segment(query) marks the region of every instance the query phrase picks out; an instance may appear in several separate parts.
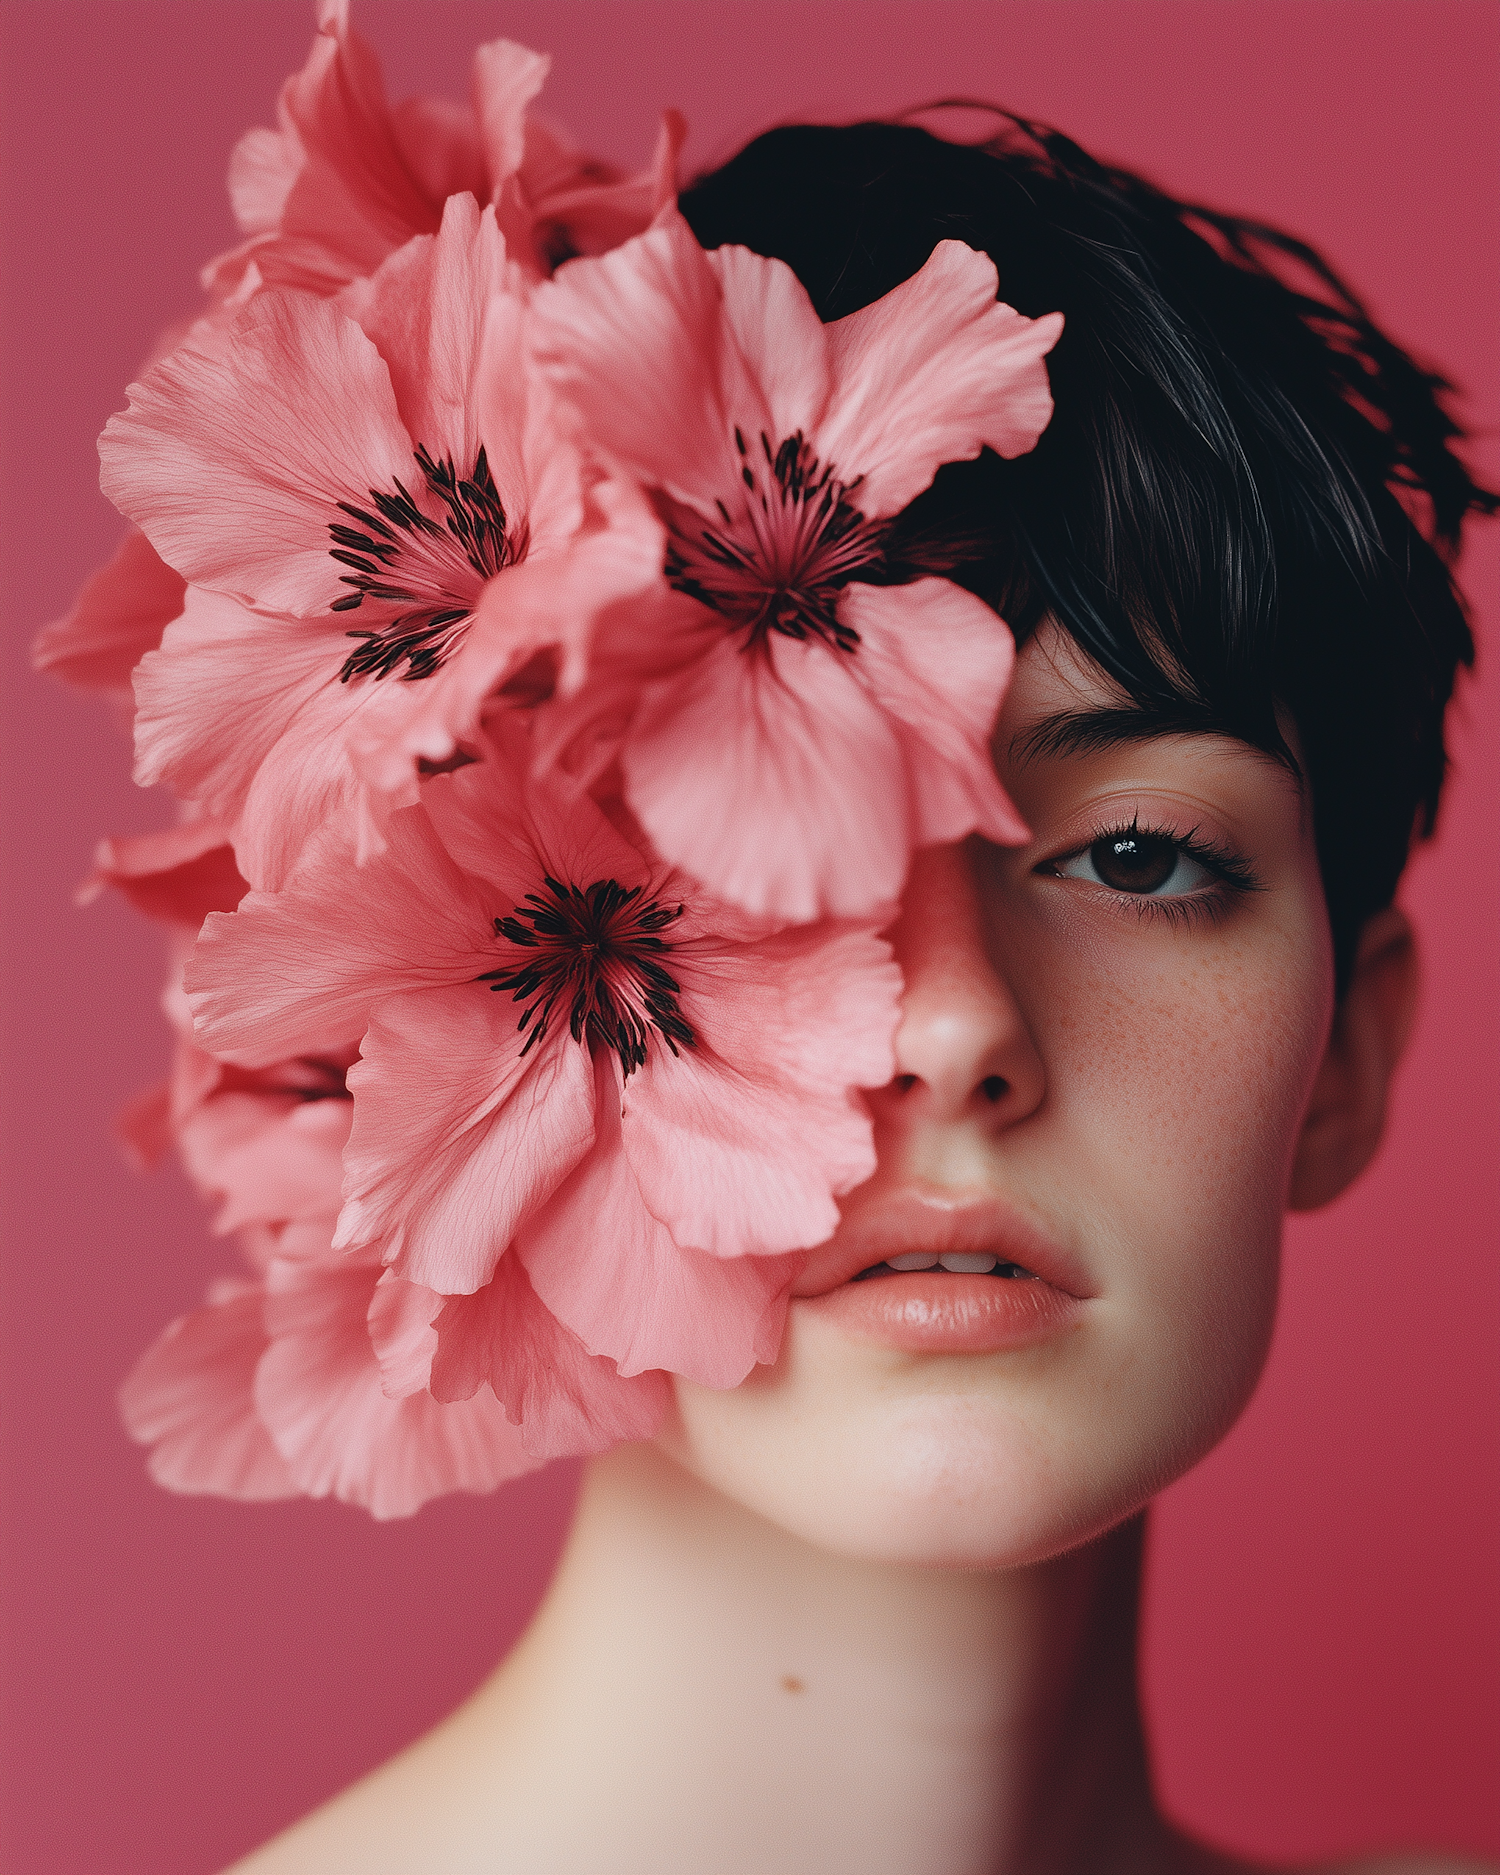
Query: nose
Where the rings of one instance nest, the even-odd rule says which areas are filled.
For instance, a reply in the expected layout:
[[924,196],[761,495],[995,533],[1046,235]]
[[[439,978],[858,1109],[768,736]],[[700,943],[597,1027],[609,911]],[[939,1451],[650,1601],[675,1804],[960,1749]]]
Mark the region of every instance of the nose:
[[892,938],[905,978],[902,1017],[896,1039],[896,1078],[874,1097],[877,1121],[908,1133],[932,1129],[987,1138],[1036,1112],[1046,1093],[1046,1076],[1042,1057],[1006,977],[1000,947],[1004,937],[986,913],[978,870],[979,842],[922,849],[915,855]]

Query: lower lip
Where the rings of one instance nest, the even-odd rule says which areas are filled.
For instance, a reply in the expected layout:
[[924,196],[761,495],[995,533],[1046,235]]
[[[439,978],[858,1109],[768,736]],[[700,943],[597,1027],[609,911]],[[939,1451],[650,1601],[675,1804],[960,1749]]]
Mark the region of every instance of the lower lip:
[[794,1306],[809,1310],[851,1336],[909,1353],[994,1353],[1031,1346],[1059,1335],[1080,1321],[1082,1300],[1040,1279],[954,1274],[937,1271],[891,1275],[847,1282],[818,1297],[799,1299]]

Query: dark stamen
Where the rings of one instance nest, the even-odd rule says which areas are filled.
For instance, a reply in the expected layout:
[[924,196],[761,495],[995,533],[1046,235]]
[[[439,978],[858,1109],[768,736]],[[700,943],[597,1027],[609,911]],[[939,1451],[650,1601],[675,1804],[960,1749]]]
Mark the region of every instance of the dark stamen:
[[508,532],[507,517],[481,445],[471,475],[461,479],[450,457],[435,460],[424,446],[413,452],[427,491],[447,512],[441,522],[424,511],[398,478],[393,491],[369,490],[370,510],[344,501],[337,505],[358,527],[330,523],[331,558],[353,570],[340,581],[354,590],[330,603],[332,612],[356,611],[368,600],[404,609],[375,628],[352,630],[347,635],[362,642],[340,668],[341,682],[360,675],[383,679],[405,664],[404,681],[427,678],[440,666],[485,581],[525,556],[526,527]]
[[671,584],[719,613],[744,633],[746,650],[763,645],[769,632],[805,641],[814,637],[839,650],[851,653],[859,644],[858,632],[837,618],[838,596],[850,581],[876,573],[882,565],[885,524],[868,521],[848,498],[860,482],[843,483],[813,453],[800,430],[773,448],[766,432],[759,433],[760,452],[770,473],[770,486],[761,489],[743,432],[736,426],[734,436],[746,498],[737,517],[723,500],[715,500],[722,526],[666,499],[663,504],[671,535],[664,569]]
[[561,1001],[567,1008],[571,1038],[614,1050],[627,1077],[647,1061],[649,1030],[654,1029],[672,1053],[695,1044],[694,1031],[682,1016],[677,999],[681,986],[658,959],[673,947],[658,934],[681,916],[685,907],[641,900],[643,887],[625,888],[611,878],[583,888],[547,877],[543,893],[530,893],[509,917],[494,919],[495,934],[531,954],[521,961],[478,977],[495,991],[511,990],[513,1001],[524,1003],[517,1030],[528,1033],[523,1055],[547,1033],[554,1010]]

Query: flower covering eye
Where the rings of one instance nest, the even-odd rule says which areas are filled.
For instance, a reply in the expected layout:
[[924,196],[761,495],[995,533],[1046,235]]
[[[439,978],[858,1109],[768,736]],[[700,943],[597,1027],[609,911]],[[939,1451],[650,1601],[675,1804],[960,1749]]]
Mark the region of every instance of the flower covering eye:
[[[891,1079],[902,982],[885,932],[915,849],[976,833],[1005,844],[1029,837],[998,782],[988,745],[1015,654],[1006,624],[972,592],[936,576],[892,584],[887,531],[946,463],[1030,451],[1052,415],[1046,360],[1063,324],[1004,304],[991,258],[953,239],[883,298],[825,327],[790,267],[738,247],[705,252],[671,201],[682,122],[669,113],[649,176],[608,173],[526,116],[548,61],[501,40],[476,55],[476,113],[391,111],[342,0],[327,0],[314,56],[284,94],[280,131],[253,133],[231,176],[246,244],[211,269],[209,314],[145,371],[101,441],[105,488],[142,536],[44,656],[134,683],[137,780],[168,782],[189,808],[182,827],[116,853],[100,872],[198,938],[171,1007],[194,1014],[195,1041],[138,1131],[175,1135],[201,1185],[225,1192],[255,1273],[162,1338],[126,1390],[128,1421],[173,1487],[248,1496],[335,1492],[389,1516],[447,1489],[483,1489],[539,1461],[652,1435],[676,1375],[727,1388],[776,1355],[792,1281],[875,1163],[867,1090]],[[1065,860],[1144,900],[1231,874],[1194,846],[1132,829]]]

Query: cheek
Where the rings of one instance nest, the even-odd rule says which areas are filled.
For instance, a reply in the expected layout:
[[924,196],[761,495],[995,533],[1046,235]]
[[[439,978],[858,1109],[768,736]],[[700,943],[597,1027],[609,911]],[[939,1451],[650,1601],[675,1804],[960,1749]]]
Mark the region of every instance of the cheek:
[[1108,1319],[1101,1337],[1119,1359],[1118,1397],[1144,1437],[1153,1429],[1178,1471],[1201,1455],[1232,1423],[1259,1376],[1273,1324],[1285,1193],[1302,1117],[1331,1018],[1331,971],[1320,892],[1285,895],[1277,915],[1173,951],[1130,928],[1087,944],[1048,947],[1051,980],[1031,1015],[1048,1068],[1050,1125],[1028,1143],[1016,1136],[1017,1170],[1048,1214],[1068,1218],[1093,1256]]
[[1046,1068],[1046,1100],[1030,1118],[988,1138],[984,1162],[995,1187],[1032,1208],[1079,1253],[1098,1290],[1078,1327],[1055,1343],[1005,1356],[914,1359],[851,1343],[794,1304],[780,1360],[728,1394],[677,1382],[678,1414],[667,1448],[708,1483],[797,1534],[839,1553],[900,1563],[980,1568],[1022,1565],[1079,1544],[1125,1517],[1200,1458],[1232,1424],[1260,1374],[1274,1315],[1282,1205],[1290,1158],[1329,1018],[1327,947],[1319,897],[1310,893],[1238,936],[1227,931],[1180,945],[1123,922],[1102,932],[1010,931],[1006,974]]

